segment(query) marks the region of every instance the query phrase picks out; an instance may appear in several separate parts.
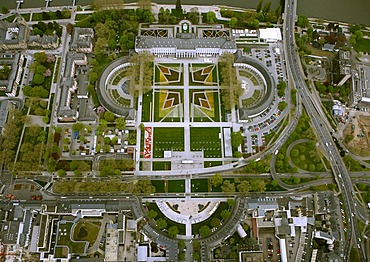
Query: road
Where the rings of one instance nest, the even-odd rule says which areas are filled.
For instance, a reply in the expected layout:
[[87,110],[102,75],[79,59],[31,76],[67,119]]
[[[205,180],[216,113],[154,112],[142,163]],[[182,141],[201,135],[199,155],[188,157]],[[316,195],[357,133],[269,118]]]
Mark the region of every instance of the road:
[[288,70],[292,76],[295,86],[309,116],[311,118],[312,126],[316,131],[319,137],[322,141],[324,145],[323,150],[325,152],[331,163],[334,176],[339,188],[342,192],[346,208],[346,215],[349,224],[348,231],[348,236],[353,237],[346,241],[343,257],[345,261],[349,261],[349,256],[352,242],[359,249],[362,262],[367,260],[361,245],[361,236],[359,232],[357,222],[353,215],[357,214],[353,197],[354,193],[353,186],[348,172],[336,147],[329,131],[323,123],[325,123],[317,109],[302,74],[300,61],[295,49],[295,42],[294,31],[296,8],[297,5],[295,0],[290,0],[285,2],[285,13],[283,29],[284,43],[287,51],[286,54],[286,58]]

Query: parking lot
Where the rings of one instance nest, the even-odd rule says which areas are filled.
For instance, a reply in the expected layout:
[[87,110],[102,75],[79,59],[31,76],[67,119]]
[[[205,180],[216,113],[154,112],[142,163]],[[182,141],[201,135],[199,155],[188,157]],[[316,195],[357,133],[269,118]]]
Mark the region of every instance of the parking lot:
[[259,232],[260,240],[262,244],[262,249],[263,253],[264,261],[275,262],[280,261],[280,251],[279,240],[275,237],[273,228],[265,229],[261,228]]

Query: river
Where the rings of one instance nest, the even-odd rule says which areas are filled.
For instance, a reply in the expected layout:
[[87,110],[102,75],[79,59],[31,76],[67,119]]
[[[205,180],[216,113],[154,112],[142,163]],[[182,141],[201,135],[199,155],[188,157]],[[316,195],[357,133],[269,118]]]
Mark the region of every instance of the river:
[[[370,26],[370,0],[298,0],[298,14],[303,14],[309,17],[352,23],[366,24],[366,25]],[[260,0],[186,0],[182,0],[182,4],[199,4],[208,5],[217,4],[247,8],[256,8],[257,4]],[[39,7],[45,6],[45,0],[24,0],[22,7],[24,8]],[[50,6],[66,6],[72,4],[72,0],[53,0]],[[9,8],[15,8],[16,4],[16,0],[0,0],[0,6],[3,5]],[[156,3],[169,4],[174,4],[177,0],[157,0]],[[82,5],[86,5],[92,2],[92,0],[77,0],[77,4]],[[271,0],[273,9],[277,8],[278,0]],[[137,2],[133,0],[127,0],[126,3]]]

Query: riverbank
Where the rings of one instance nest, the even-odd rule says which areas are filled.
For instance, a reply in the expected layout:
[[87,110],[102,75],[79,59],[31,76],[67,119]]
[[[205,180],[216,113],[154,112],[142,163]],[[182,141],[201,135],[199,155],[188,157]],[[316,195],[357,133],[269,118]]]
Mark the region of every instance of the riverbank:
[[[369,12],[370,8],[370,1],[356,0],[349,1],[347,0],[312,0],[308,1],[304,0],[298,0],[298,7],[297,14],[303,14],[307,17],[348,23],[354,24],[356,23],[370,26]],[[248,0],[244,1],[236,0],[229,0],[226,2],[223,0],[182,0],[182,4],[187,5],[225,5],[250,9],[255,9],[259,1],[260,0]],[[45,7],[45,0],[24,0],[23,8]],[[65,6],[72,5],[72,0],[53,0],[50,4],[50,6]],[[9,0],[1,4],[10,9],[14,9],[16,6],[16,0]],[[158,0],[156,1],[152,1],[160,4],[175,4],[176,0]],[[77,0],[77,5],[86,5],[91,4],[94,0]],[[271,9],[276,9],[280,0],[270,0],[272,3]],[[133,0],[126,0],[125,3],[138,2]],[[268,0],[263,1],[267,2]]]

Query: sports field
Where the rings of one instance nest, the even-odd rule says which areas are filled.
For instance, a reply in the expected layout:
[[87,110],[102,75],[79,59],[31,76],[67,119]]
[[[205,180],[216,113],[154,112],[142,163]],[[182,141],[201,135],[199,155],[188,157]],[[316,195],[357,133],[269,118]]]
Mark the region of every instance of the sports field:
[[184,129],[180,127],[156,127],[154,128],[153,143],[153,157],[164,157],[164,151],[184,151]]
[[221,139],[219,137],[220,131],[220,127],[190,127],[190,136],[191,142],[190,147],[192,151],[199,151],[204,150],[204,158],[218,158],[222,157],[221,149],[222,149],[221,143]]

